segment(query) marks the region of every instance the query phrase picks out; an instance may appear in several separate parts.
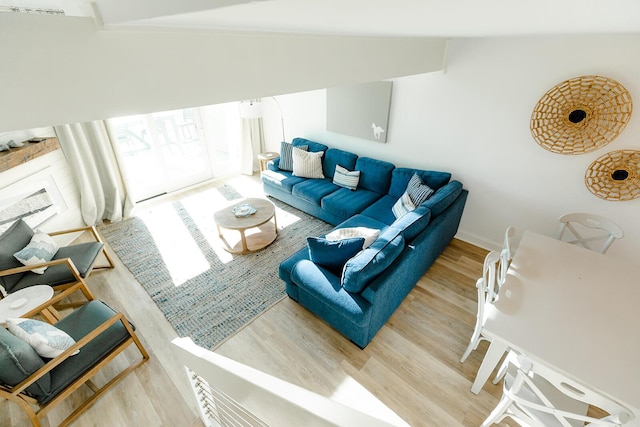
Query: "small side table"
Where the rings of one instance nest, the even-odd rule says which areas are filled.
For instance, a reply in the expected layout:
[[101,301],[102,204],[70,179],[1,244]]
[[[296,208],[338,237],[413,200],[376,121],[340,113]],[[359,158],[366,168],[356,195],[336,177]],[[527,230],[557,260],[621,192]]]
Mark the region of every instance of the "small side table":
[[266,166],[268,162],[269,161],[280,157],[280,154],[276,152],[267,152],[263,153],[259,153],[257,157],[259,161],[260,165],[260,171],[262,172],[266,170]]
[[0,301],[0,324],[5,324],[7,318],[21,317],[21,316],[52,298],[54,293],[53,289],[49,286],[45,285],[35,285],[20,290],[10,294]]

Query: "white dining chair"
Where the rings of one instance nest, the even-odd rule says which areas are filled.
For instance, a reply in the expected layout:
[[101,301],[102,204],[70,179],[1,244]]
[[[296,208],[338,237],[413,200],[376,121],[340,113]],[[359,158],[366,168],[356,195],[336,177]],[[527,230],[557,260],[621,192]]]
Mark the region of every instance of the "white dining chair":
[[476,283],[478,304],[477,308],[476,323],[469,343],[465,351],[460,360],[463,364],[471,352],[475,350],[480,342],[487,339],[482,332],[485,321],[485,305],[492,302],[496,294],[498,266],[500,261],[501,251],[492,251],[487,254],[484,261],[482,277],[479,278]]
[[516,230],[513,226],[509,226],[505,231],[503,247],[500,256],[497,273],[496,285],[493,289],[489,289],[492,293],[491,300],[495,300],[500,289],[505,282],[508,270],[514,255],[513,244],[513,239]]
[[[504,372],[503,395],[495,408],[480,426],[487,427],[510,417],[519,424],[535,427],[568,427],[589,425],[607,427],[616,427],[623,426],[634,418],[633,412],[613,399],[608,398],[576,381],[565,376],[548,366],[531,360],[510,350],[501,368]],[[597,408],[605,412],[601,418],[586,414],[589,406]]]
[[[559,217],[560,225],[556,238],[567,241],[568,243],[581,245],[586,248],[601,253],[605,253],[616,239],[620,239],[625,235],[619,226],[609,219],[605,217],[593,214],[585,213],[570,213]],[[589,244],[598,241],[605,241],[599,248]]]

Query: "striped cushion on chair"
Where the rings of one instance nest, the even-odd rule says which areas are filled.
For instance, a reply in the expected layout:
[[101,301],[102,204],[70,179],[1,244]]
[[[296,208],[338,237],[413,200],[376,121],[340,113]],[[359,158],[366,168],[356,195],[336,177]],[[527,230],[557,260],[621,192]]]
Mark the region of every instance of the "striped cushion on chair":
[[336,165],[334,174],[333,179],[333,183],[342,187],[347,188],[351,190],[356,190],[359,180],[360,175],[360,171],[350,171],[340,165]]
[[298,149],[298,147],[294,147],[293,152],[293,175],[298,177],[311,178],[317,178],[321,179],[324,178],[322,167],[322,156],[324,155],[324,151],[314,152],[308,152]]

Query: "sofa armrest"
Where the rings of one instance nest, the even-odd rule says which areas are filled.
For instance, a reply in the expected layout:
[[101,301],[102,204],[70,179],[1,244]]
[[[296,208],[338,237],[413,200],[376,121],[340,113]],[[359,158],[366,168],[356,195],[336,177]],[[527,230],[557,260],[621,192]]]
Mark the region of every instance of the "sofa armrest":
[[429,208],[433,217],[440,215],[452,203],[456,200],[462,191],[462,183],[456,180],[453,180],[439,189],[427,200],[420,205]]
[[280,170],[279,167],[280,158],[279,157],[268,161],[266,165],[267,169],[270,170],[274,171],[278,171]]

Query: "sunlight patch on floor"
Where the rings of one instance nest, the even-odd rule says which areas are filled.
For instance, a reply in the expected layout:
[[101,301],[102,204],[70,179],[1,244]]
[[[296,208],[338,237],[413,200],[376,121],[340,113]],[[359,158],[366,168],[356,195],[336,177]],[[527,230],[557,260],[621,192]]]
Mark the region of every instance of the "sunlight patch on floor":
[[225,264],[233,261],[233,255],[224,250],[222,243],[219,238],[217,228],[213,218],[213,213],[231,203],[224,199],[215,189],[199,194],[182,199],[182,204],[187,211],[198,228],[205,238],[210,247],[211,247],[220,261]]
[[400,426],[405,426],[409,427],[409,425],[393,411],[353,378],[347,375],[330,397],[333,400],[341,403],[388,422],[393,425]]
[[156,207],[152,210],[138,215],[144,222],[152,236],[175,286],[180,286],[190,279],[202,273],[210,268],[209,264],[179,216],[170,203],[165,205]]

